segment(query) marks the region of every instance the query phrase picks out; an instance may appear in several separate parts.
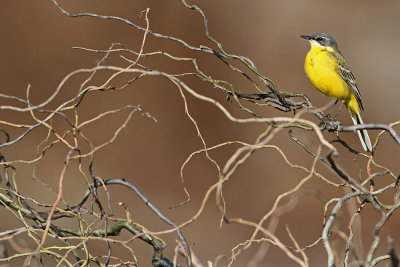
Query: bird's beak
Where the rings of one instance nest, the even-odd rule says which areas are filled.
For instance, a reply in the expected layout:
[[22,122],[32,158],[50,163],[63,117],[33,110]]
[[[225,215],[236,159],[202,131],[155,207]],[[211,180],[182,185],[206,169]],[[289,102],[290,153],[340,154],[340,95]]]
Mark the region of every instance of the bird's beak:
[[300,35],[300,37],[306,39],[307,40],[311,40],[312,39],[311,36],[305,35]]

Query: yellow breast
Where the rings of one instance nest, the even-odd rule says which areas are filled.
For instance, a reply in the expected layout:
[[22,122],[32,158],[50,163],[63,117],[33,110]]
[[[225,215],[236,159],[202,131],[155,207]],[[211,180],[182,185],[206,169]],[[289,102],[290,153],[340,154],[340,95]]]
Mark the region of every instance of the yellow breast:
[[306,56],[305,65],[305,70],[310,80],[317,89],[324,94],[330,97],[334,97],[343,101],[349,100],[352,94],[351,91],[346,83],[339,74],[338,69],[337,61],[330,53],[326,48],[319,47],[313,46]]

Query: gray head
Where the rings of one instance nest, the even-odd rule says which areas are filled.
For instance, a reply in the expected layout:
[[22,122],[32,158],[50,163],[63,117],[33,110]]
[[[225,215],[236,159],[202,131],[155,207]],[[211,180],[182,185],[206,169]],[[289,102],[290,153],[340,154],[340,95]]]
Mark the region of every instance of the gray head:
[[326,33],[316,33],[310,36],[304,35],[300,35],[300,37],[310,41],[311,42],[315,43],[317,45],[325,47],[332,47],[337,49],[338,48],[336,40],[330,35]]

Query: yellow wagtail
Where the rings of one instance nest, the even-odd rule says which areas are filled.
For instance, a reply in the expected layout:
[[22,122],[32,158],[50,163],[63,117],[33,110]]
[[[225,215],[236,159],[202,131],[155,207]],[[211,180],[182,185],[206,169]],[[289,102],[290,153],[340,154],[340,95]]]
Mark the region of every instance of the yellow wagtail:
[[[305,62],[305,71],[313,85],[322,93],[327,96],[336,98],[344,103],[348,110],[355,125],[363,123],[360,113],[363,107],[359,90],[354,76],[351,71],[349,66],[340,51],[334,38],[328,34],[324,33],[317,33],[310,36],[304,35],[299,36],[310,41],[311,48],[306,57]],[[364,150],[372,152],[372,145],[366,129],[357,131]]]

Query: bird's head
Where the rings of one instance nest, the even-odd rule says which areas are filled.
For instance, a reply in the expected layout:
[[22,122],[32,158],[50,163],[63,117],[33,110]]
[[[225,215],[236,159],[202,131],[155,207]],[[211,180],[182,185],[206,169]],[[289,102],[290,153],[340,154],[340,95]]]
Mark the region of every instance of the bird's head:
[[326,33],[316,33],[314,34],[309,36],[307,35],[300,35],[300,37],[310,41],[311,46],[316,46],[324,48],[331,48],[336,49],[338,48],[336,40],[330,35]]

